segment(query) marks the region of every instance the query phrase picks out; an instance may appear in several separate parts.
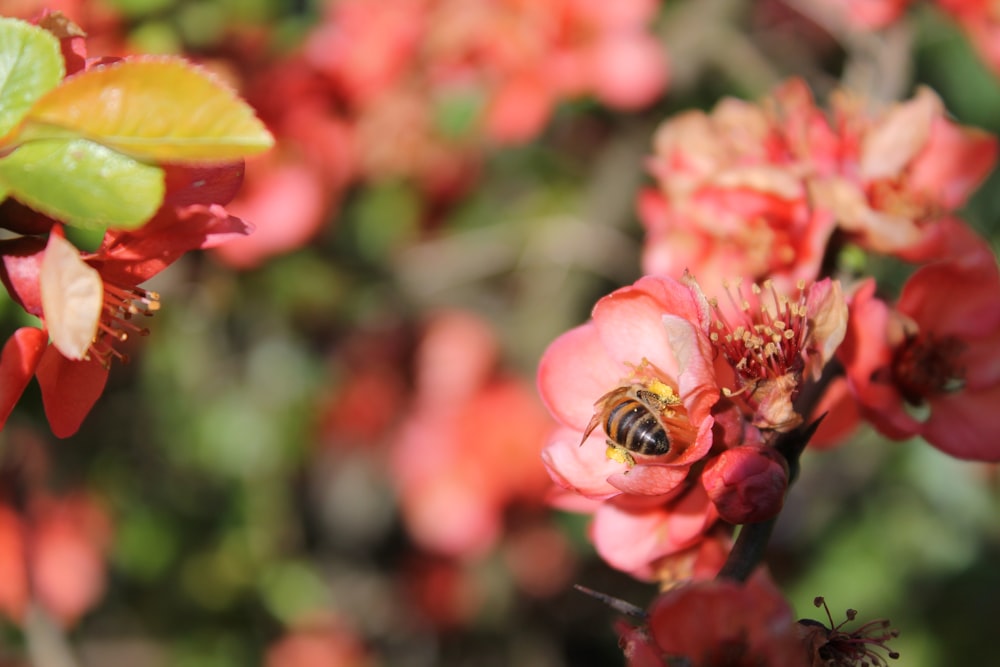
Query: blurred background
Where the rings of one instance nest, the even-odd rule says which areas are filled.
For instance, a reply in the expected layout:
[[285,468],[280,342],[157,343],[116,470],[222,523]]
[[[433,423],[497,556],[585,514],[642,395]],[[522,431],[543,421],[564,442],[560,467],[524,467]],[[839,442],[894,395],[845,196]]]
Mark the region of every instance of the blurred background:
[[[89,54],[177,53],[201,63],[229,81],[257,110],[279,141],[275,151],[248,162],[245,187],[229,210],[257,225],[256,235],[209,253],[190,255],[149,283],[163,299],[149,336],[128,350],[132,363],[114,367],[107,391],[78,434],[61,442],[50,435],[33,385],[0,436],[0,481],[34,503],[31,523],[9,508],[0,511],[0,563],[16,574],[18,540],[33,535],[32,568],[51,582],[46,615],[22,612],[24,585],[0,572],[0,665],[51,667],[245,667],[522,665],[544,667],[624,664],[613,628],[616,612],[571,588],[578,583],[644,607],[657,591],[601,564],[587,539],[587,518],[547,508],[548,479],[538,456],[552,425],[534,390],[534,368],[548,341],[586,319],[596,298],[637,278],[643,233],[634,213],[656,125],[679,110],[710,107],[726,94],[753,100],[790,75],[806,77],[820,99],[844,81],[883,101],[908,97],[919,83],[934,87],[958,121],[1000,132],[1000,69],[979,56],[985,49],[942,3],[916,2],[879,34],[849,27],[821,1],[633,0],[610,3],[563,0],[1,0],[0,14],[28,18],[44,7],[62,10],[89,33]],[[839,448],[807,454],[768,554],[772,572],[800,616],[821,618],[811,600],[824,595],[838,621],[849,606],[863,619],[889,617],[900,632],[901,665],[979,664],[995,653],[993,627],[1000,614],[1000,493],[995,466],[956,462],[920,442],[888,443],[866,429]],[[964,214],[996,247],[1000,192],[994,173]],[[904,267],[870,260],[865,269],[898,284]],[[21,323],[20,309],[4,299],[0,316],[8,332]]]

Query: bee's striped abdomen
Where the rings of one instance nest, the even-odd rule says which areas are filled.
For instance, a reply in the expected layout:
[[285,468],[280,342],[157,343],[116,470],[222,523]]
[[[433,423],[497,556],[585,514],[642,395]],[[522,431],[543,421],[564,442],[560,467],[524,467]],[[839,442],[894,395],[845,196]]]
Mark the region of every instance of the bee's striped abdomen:
[[608,409],[605,425],[605,432],[613,443],[628,450],[642,455],[655,456],[665,454],[670,451],[670,441],[665,428],[650,409],[643,403],[632,398],[627,398]]

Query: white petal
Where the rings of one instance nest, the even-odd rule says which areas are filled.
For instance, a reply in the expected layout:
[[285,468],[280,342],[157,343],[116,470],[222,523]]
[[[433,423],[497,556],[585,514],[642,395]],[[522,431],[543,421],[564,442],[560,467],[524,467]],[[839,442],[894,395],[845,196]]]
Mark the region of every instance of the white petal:
[[41,266],[40,287],[44,319],[53,344],[65,358],[75,360],[82,359],[96,335],[103,302],[103,283],[98,271],[84,263],[77,248],[60,236],[52,234],[49,239]]

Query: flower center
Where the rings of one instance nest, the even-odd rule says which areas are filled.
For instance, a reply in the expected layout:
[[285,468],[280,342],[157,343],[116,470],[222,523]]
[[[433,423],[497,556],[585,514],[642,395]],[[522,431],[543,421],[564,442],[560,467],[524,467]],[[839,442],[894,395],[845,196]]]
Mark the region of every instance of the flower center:
[[726,293],[733,306],[733,322],[729,321],[715,299],[709,301],[716,316],[710,335],[711,342],[723,355],[735,371],[740,388],[751,387],[764,380],[775,380],[788,374],[801,372],[804,364],[802,354],[808,340],[809,330],[807,318],[805,285],[801,281],[798,286],[799,296],[795,301],[777,293],[771,281],[765,281],[762,287],[754,282],[748,291],[739,283],[734,290],[726,284]]
[[160,307],[158,293],[137,287],[123,287],[104,281],[104,300],[96,338],[92,343],[89,350],[89,355],[107,368],[114,358],[123,363],[128,363],[129,359],[128,355],[116,349],[114,345],[126,342],[131,335],[147,336],[150,329],[138,325],[132,318],[137,315],[152,316]]
[[872,184],[869,193],[872,208],[896,216],[917,220],[936,216],[940,214],[926,195],[914,191],[901,179],[883,179]]
[[893,379],[904,399],[913,406],[921,406],[928,397],[960,390],[964,385],[965,372],[960,363],[960,357],[965,348],[965,343],[954,337],[936,338],[929,335],[913,334],[895,351],[892,364]]

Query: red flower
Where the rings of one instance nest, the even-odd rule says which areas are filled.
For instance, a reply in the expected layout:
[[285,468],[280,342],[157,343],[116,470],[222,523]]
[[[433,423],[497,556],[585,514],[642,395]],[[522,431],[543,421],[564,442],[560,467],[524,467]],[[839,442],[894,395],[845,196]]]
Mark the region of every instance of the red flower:
[[[919,435],[939,449],[958,458],[994,461],[1000,460],[1000,445],[996,406],[1000,403],[1000,273],[991,249],[969,231],[956,227],[953,231],[967,239],[967,250],[960,255],[919,268],[905,284],[894,309],[874,297],[874,282],[865,282],[852,298],[849,332],[840,353],[853,391],[865,416],[884,434],[897,440]],[[924,418],[913,415],[907,407],[922,410]]]
[[630,667],[667,667],[680,664],[696,667],[802,667],[807,664],[807,656],[798,635],[791,608],[768,580],[754,579],[746,584],[725,580],[700,581],[678,587],[660,595],[650,606],[646,625],[635,628],[622,624],[619,629],[623,648]]
[[888,663],[880,652],[885,652],[889,659],[898,659],[899,653],[888,649],[887,642],[898,636],[899,632],[891,628],[888,620],[881,619],[864,623],[848,633],[843,627],[856,619],[857,610],[847,609],[845,620],[838,624],[834,623],[825,599],[817,596],[814,601],[815,606],[824,608],[830,626],[811,619],[798,620],[798,632],[804,642],[810,658],[809,667],[887,667]]
[[[29,313],[42,318],[45,330],[21,329],[9,340],[0,359],[0,376],[5,390],[0,400],[0,427],[4,423],[33,374],[38,378],[46,413],[54,434],[64,438],[75,433],[103,390],[112,358],[127,359],[116,347],[133,335],[145,335],[148,331],[133,321],[135,315],[148,315],[159,308],[158,295],[137,286],[194,248],[208,248],[249,232],[248,225],[211,201],[229,201],[241,182],[242,163],[210,168],[167,168],[167,194],[161,209],[144,227],[134,231],[109,231],[96,253],[80,253],[54,229],[47,241],[39,237],[26,237],[0,242],[0,276],[12,297]],[[31,218],[15,203],[6,209],[14,219]],[[54,345],[44,345],[50,335]]]

